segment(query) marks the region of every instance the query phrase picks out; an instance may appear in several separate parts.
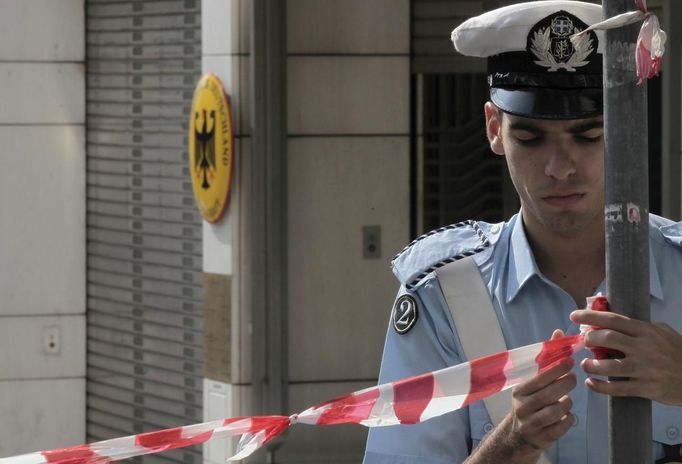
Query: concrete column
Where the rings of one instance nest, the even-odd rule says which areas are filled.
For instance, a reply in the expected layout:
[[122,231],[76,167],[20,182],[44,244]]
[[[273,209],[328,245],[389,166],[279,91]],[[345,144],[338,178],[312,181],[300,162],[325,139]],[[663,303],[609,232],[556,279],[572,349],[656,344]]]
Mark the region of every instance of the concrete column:
[[83,443],[85,436],[85,132],[84,0],[5,0],[0,6],[0,28],[3,32],[0,51],[0,144],[3,148],[0,164],[0,337],[0,416],[0,456]]

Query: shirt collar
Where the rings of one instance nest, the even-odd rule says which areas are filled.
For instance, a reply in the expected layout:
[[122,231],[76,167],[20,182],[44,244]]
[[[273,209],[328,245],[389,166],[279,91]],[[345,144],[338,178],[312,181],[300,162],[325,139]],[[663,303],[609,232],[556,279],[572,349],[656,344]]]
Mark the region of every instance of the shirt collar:
[[664,296],[658,272],[657,267],[656,261],[651,246],[649,246],[649,264],[650,272],[649,270],[650,278],[650,295],[660,300],[664,300]]
[[[508,256],[508,270],[506,296],[506,302],[510,303],[534,275],[540,276],[541,272],[537,266],[535,259],[527,239],[523,225],[522,215],[518,214],[514,223],[510,239],[510,244]],[[654,255],[649,246],[650,278],[650,295],[660,300],[664,299],[663,291],[662,289]]]
[[507,303],[511,302],[530,278],[535,275],[540,273],[528,242],[523,225],[521,212],[516,217],[511,234],[509,251],[508,256],[508,270],[506,296]]

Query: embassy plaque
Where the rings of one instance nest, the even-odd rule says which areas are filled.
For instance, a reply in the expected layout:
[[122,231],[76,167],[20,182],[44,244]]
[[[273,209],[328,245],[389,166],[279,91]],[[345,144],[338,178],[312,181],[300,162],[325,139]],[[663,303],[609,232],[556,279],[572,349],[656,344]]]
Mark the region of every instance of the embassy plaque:
[[221,219],[228,204],[234,161],[234,136],[229,101],[220,80],[214,74],[205,74],[199,81],[194,92],[189,123],[189,161],[194,197],[200,213],[208,222],[215,223]]

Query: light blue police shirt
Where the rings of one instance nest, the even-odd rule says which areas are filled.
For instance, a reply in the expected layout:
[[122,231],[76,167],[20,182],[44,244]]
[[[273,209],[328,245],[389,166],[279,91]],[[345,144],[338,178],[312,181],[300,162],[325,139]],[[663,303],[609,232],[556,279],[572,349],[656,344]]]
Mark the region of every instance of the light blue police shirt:
[[[400,336],[389,323],[380,373],[379,384],[465,362],[455,327],[433,270],[444,262],[472,254],[491,295],[507,346],[511,349],[548,339],[557,327],[570,335],[578,333],[580,329],[569,320],[569,314],[577,307],[571,296],[544,276],[537,266],[527,240],[519,214],[506,223],[496,225],[470,221],[440,229],[417,239],[393,260],[393,270],[402,285],[398,296],[410,293],[417,303],[418,319],[410,331]],[[465,408],[419,424],[370,428],[364,464],[446,464],[461,463],[493,427],[482,401]],[[585,375],[578,363],[589,354],[584,350],[575,355],[578,385],[571,393],[576,424],[546,454],[553,464],[602,464],[608,462],[607,397],[589,391],[584,385]],[[665,322],[682,333],[682,225],[650,214],[650,269],[651,319]],[[671,444],[682,443],[682,409],[653,402],[653,458],[663,457],[662,443]],[[596,290],[605,294],[605,282]]]

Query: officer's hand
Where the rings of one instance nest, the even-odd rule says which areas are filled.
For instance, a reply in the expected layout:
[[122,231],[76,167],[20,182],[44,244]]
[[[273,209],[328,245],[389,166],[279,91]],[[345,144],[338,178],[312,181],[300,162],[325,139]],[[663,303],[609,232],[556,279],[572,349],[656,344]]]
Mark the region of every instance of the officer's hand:
[[[571,413],[572,401],[568,394],[576,385],[577,381],[575,374],[571,372],[574,362],[573,358],[567,358],[548,370],[514,388],[512,394],[512,439],[518,440],[519,444],[539,450],[547,449],[557,440],[565,434],[574,423],[575,419]],[[563,332],[555,329],[552,339],[563,336]]]
[[[465,462],[467,464],[483,464],[504,462],[506,464],[523,464],[536,463],[543,450],[547,449],[558,439],[565,434],[574,422],[574,417],[570,412],[572,401],[567,394],[575,387],[577,379],[571,371],[575,361],[571,358],[567,358],[531,379],[516,386],[512,391],[512,409],[495,429],[481,443]],[[562,330],[555,330],[551,338],[555,339],[563,336]]]
[[586,346],[611,348],[623,353],[624,357],[620,359],[584,359],[580,366],[589,374],[613,377],[628,378],[628,381],[606,381],[590,378],[586,379],[586,385],[594,391],[614,396],[637,396],[672,405],[682,406],[682,362],[679,357],[682,352],[682,335],[665,323],[638,321],[617,313],[576,310],[571,315],[571,320],[577,324],[585,324],[597,326],[603,329],[586,332],[585,338]]

